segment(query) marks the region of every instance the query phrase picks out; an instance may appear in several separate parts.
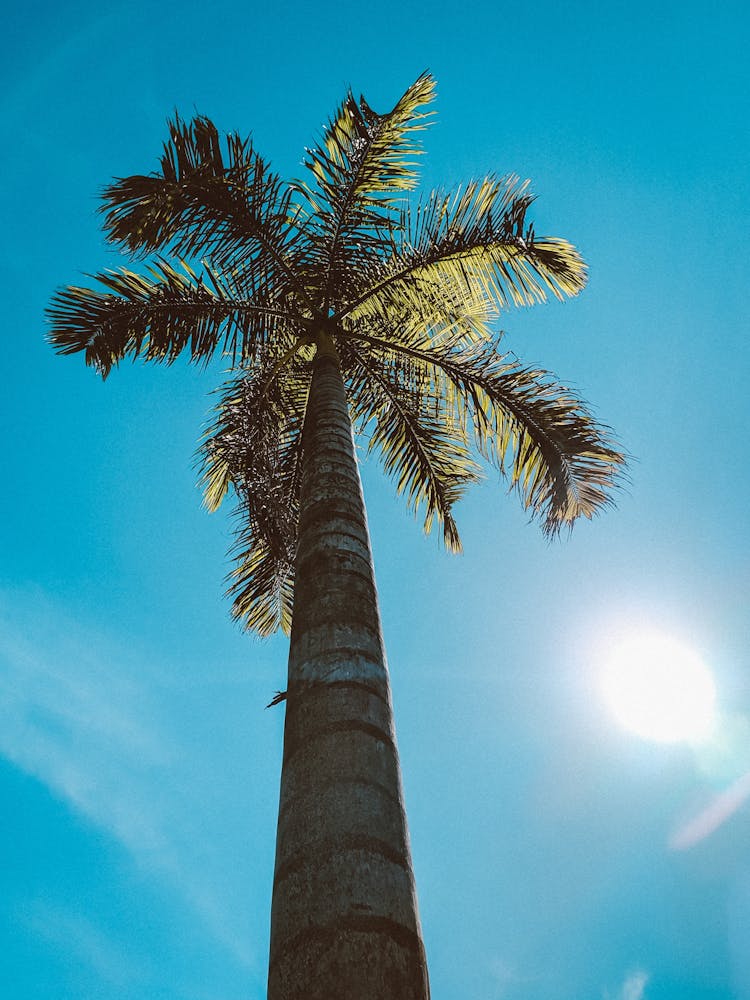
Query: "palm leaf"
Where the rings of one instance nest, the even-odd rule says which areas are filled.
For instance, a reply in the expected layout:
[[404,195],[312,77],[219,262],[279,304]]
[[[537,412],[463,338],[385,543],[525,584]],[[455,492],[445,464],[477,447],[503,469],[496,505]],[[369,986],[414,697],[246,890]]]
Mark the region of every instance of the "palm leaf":
[[624,462],[624,455],[614,446],[608,429],[596,423],[582,401],[545,371],[525,368],[509,355],[498,353],[494,345],[480,342],[467,346],[461,341],[436,343],[415,337],[399,341],[395,335],[382,338],[364,335],[359,336],[371,356],[402,356],[413,369],[422,370],[422,383],[430,386],[437,406],[440,401],[445,412],[472,428],[479,452],[510,477],[511,487],[518,491],[525,508],[541,519],[545,532],[552,535],[581,516],[589,518],[612,502],[611,495]]
[[226,594],[232,598],[231,615],[247,631],[257,632],[260,636],[267,637],[280,630],[288,635],[291,630],[294,590],[294,577],[293,560],[283,556],[269,546],[265,539],[252,532],[246,524],[242,524],[237,513],[236,544],[232,551],[235,567],[230,576],[231,585]]
[[96,275],[104,290],[72,286],[56,293],[48,310],[51,327],[49,339],[59,353],[68,354],[84,351],[86,363],[94,367],[104,377],[126,356],[171,363],[185,350],[193,361],[207,361],[217,350],[232,357],[232,362],[250,363],[262,345],[272,339],[293,340],[297,326],[296,318],[254,288],[252,270],[248,268],[241,275],[221,274],[206,265],[199,275],[183,261],[181,272],[164,260],[157,260],[144,275],[123,268]]
[[442,526],[444,543],[449,550],[460,551],[461,544],[452,509],[469,483],[476,482],[478,469],[471,457],[462,425],[452,419],[441,398],[434,393],[428,380],[418,377],[391,352],[366,352],[348,341],[342,348],[342,367],[348,379],[355,422],[359,429],[369,434],[369,449],[378,451],[382,459],[384,470],[395,479],[397,492],[405,495],[409,508],[415,511],[424,506],[424,529],[428,534],[435,520]]
[[186,123],[177,116],[167,122],[171,138],[165,143],[159,172],[116,179],[102,193],[105,230],[110,241],[134,254],[168,250],[180,257],[210,257],[216,267],[225,267],[260,258],[269,284],[278,295],[282,288],[294,288],[304,300],[304,290],[296,273],[299,255],[293,248],[299,237],[291,206],[292,189],[254,152],[250,140],[231,133],[225,137],[224,150],[215,124],[201,115]]
[[267,636],[279,628],[290,631],[293,593],[293,568],[299,513],[303,419],[310,377],[309,365],[292,361],[278,371],[272,353],[256,371],[239,376],[223,387],[215,421],[201,442],[202,482],[206,506],[214,511],[231,487],[236,495],[235,542],[231,551],[236,565],[231,573],[228,594],[233,598],[232,615],[246,627]]
[[430,120],[432,114],[420,110],[434,99],[435,81],[429,74],[422,74],[406,92],[391,111],[382,115],[376,114],[361,95],[358,103],[351,91],[328,126],[318,146],[309,151],[305,164],[314,176],[313,188],[301,183],[299,189],[307,203],[312,218],[309,251],[316,254],[323,272],[321,286],[325,311],[336,297],[337,286],[350,271],[381,251],[382,241],[380,230],[397,222],[393,209],[401,193],[414,187],[417,179],[415,159],[422,151],[417,137]]
[[390,112],[380,115],[371,109],[362,95],[357,103],[351,91],[328,125],[318,146],[309,151],[305,164],[314,176],[315,191],[307,190],[317,214],[335,221],[340,228],[346,224],[351,214],[366,207],[393,205],[400,192],[413,189],[417,181],[415,158],[422,153],[418,135],[426,126],[433,115],[419,110],[434,100],[435,80],[430,74],[424,73],[411,85]]
[[441,309],[455,310],[460,302],[467,311],[476,311],[480,303],[491,303],[498,309],[544,301],[551,295],[559,299],[577,294],[586,282],[586,268],[576,250],[565,240],[535,237],[532,225],[526,223],[526,213],[532,198],[524,184],[514,177],[503,180],[489,177],[449,196],[434,193],[414,210],[403,209],[401,225],[391,230],[389,253],[380,261],[360,270],[355,293],[339,313],[339,318],[354,321],[388,317],[392,311],[418,310],[427,321],[426,310],[431,308],[435,323],[441,321]]

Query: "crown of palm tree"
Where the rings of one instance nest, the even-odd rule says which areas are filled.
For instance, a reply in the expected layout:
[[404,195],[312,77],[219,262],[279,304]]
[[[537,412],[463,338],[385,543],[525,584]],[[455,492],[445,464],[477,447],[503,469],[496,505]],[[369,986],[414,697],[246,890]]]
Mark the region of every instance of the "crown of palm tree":
[[493,326],[500,309],[578,294],[587,274],[578,252],[564,239],[536,237],[525,216],[532,199],[526,181],[489,176],[450,193],[435,192],[411,205],[405,194],[416,186],[420,134],[429,122],[435,80],[425,73],[406,92],[389,114],[380,115],[350,93],[307,158],[308,181],[287,183],[273,173],[247,140],[230,133],[223,142],[211,120],[173,118],[158,172],[116,180],[103,193],[104,226],[109,240],[149,264],[138,272],[125,268],[98,274],[99,289],[70,287],[57,293],[49,310],[52,344],[61,353],[85,352],[85,360],[104,377],[126,356],[169,363],[185,352],[195,363],[219,355],[230,361],[232,379],[222,388],[216,418],[202,444],[205,502],[214,510],[232,486],[238,499],[236,567],[230,577],[234,616],[262,634],[290,626],[304,417],[315,351],[334,352],[338,357],[356,429],[365,435],[413,509],[422,508],[426,530],[438,521],[449,549],[461,547],[452,507],[480,473],[479,458],[487,459],[506,474],[524,504],[550,534],[609,503],[623,457],[580,400],[545,371],[529,369],[501,349]]

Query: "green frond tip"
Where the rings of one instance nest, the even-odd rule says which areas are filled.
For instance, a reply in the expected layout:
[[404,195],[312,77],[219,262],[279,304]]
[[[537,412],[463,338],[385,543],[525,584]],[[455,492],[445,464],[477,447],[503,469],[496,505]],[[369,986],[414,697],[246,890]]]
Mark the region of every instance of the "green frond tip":
[[214,354],[223,352],[235,362],[252,363],[267,340],[294,342],[297,317],[276,305],[266,292],[261,278],[249,268],[243,273],[220,272],[205,263],[197,272],[187,261],[175,257],[172,262],[156,257],[142,274],[125,268],[96,275],[102,289],[70,287],[56,293],[47,312],[50,326],[49,340],[60,354],[83,353],[86,363],[105,377],[126,357],[171,364],[183,352],[195,363],[204,363]]
[[480,470],[472,456],[465,428],[452,417],[450,399],[436,394],[428,376],[424,377],[399,354],[397,347],[381,352],[369,350],[365,345],[348,343],[342,351],[342,364],[350,382],[355,424],[369,433],[369,450],[379,454],[385,471],[395,482],[397,493],[405,497],[409,509],[415,512],[424,510],[424,531],[429,534],[434,524],[442,525],[444,545],[451,551],[461,551],[461,542],[452,510],[469,485],[478,480]]
[[386,470],[396,477],[398,492],[404,492],[411,507],[426,503],[426,528],[435,520],[443,522],[448,548],[457,548],[458,540],[450,510],[466,485],[478,478],[469,447],[471,437],[479,454],[505,475],[527,511],[542,523],[543,531],[552,536],[581,517],[589,518],[610,503],[620,480],[626,458],[611,439],[610,430],[594,421],[585,404],[545,371],[525,368],[513,356],[499,354],[494,343],[467,340],[458,326],[441,338],[381,328],[356,333],[357,347],[349,345],[344,355],[353,374],[357,417],[370,432],[370,445],[381,452]]
[[502,179],[491,176],[448,194],[433,193],[413,208],[407,206],[401,212],[398,226],[391,228],[386,239],[386,252],[377,259],[363,265],[350,277],[347,301],[340,314],[348,322],[390,321],[394,314],[418,319],[423,329],[435,328],[462,315],[486,315],[513,306],[528,306],[554,298],[561,300],[578,294],[586,283],[587,269],[578,251],[565,239],[535,237],[533,224],[527,221],[527,210],[533,199],[526,183],[515,177]]
[[279,356],[271,347],[253,371],[242,373],[222,387],[214,421],[204,436],[200,450],[205,505],[215,510],[231,488],[237,501],[233,515],[235,540],[230,553],[236,563],[228,578],[233,617],[245,628],[266,636],[280,629],[290,631],[293,596],[293,567],[297,536],[301,474],[301,434],[310,380],[310,366],[293,351]]
[[293,600],[293,570],[290,564],[281,569],[267,547],[261,542],[238,554],[236,567],[230,575],[230,585],[226,594],[232,598],[231,615],[245,630],[255,632],[262,637],[269,637],[279,630],[288,635],[291,631]]
[[231,471],[229,463],[224,456],[217,452],[206,457],[204,462],[205,470],[200,484],[203,489],[203,504],[210,513],[216,512],[226,497],[231,485]]
[[310,150],[305,164],[313,174],[317,187],[331,204],[337,204],[341,198],[351,197],[351,188],[356,187],[363,193],[392,197],[393,192],[411,189],[417,183],[412,158],[422,153],[416,134],[429,124],[431,113],[420,110],[434,99],[435,81],[429,74],[423,74],[410,86],[391,111],[383,114],[376,113],[361,95],[358,102],[351,91],[327,127],[318,146]]
[[109,241],[132,253],[159,249],[193,229],[209,232],[222,216],[231,215],[233,209],[242,215],[242,200],[268,171],[264,163],[254,152],[250,140],[231,133],[222,143],[217,127],[207,118],[199,115],[187,123],[177,114],[166,122],[170,139],[165,143],[159,170],[149,174],[116,179],[103,190],[100,211],[104,217],[104,228]]

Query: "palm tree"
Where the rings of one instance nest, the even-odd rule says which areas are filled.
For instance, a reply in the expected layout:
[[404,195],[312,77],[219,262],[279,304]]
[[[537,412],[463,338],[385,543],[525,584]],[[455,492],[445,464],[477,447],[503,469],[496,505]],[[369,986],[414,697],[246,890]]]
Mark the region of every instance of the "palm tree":
[[255,152],[250,142],[230,133],[223,142],[209,119],[173,120],[158,172],[116,180],[103,191],[104,228],[110,241],[149,264],[99,274],[99,287],[59,290],[50,308],[52,345],[62,354],[79,352],[104,378],[126,356],[169,363],[184,353],[197,364],[218,356],[232,370],[202,447],[206,504],[214,510],[231,488],[237,497],[237,540],[230,589],[235,617],[261,635],[291,629],[288,686],[274,701],[287,702],[273,898],[268,997],[272,1000],[425,1000],[429,987],[417,907],[375,583],[352,427],[366,440],[413,509],[422,511],[426,530],[438,523],[449,550],[461,546],[452,510],[487,459],[506,475],[526,508],[550,535],[609,504],[623,457],[581,402],[546,372],[525,367],[502,351],[492,325],[500,309],[575,295],[585,283],[585,267],[575,249],[563,239],[536,237],[525,216],[533,197],[518,179],[491,176],[410,204],[404,194],[415,186],[420,133],[429,121],[435,81],[425,73],[410,87],[389,114],[380,115],[350,93],[307,158],[307,181],[284,183]]

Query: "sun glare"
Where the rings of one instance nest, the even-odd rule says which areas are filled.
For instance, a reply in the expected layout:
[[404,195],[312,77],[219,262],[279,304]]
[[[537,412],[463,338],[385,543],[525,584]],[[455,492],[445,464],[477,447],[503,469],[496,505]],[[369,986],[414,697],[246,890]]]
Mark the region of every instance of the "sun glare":
[[660,742],[700,742],[711,734],[715,717],[715,687],[711,673],[695,652],[670,637],[651,633],[625,640],[613,649],[605,664],[602,676],[602,694],[612,713],[621,725],[644,739]]

